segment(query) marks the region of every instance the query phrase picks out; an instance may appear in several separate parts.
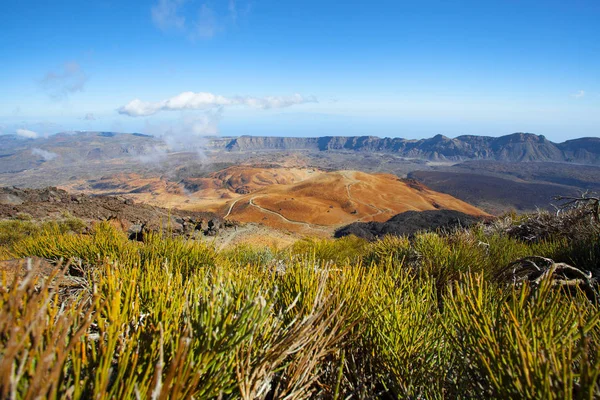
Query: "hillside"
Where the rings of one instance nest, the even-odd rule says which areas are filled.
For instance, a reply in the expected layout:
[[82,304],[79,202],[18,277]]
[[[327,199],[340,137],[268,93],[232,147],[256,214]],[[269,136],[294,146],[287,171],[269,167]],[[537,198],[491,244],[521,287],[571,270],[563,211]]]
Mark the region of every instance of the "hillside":
[[596,166],[559,163],[537,162],[528,164],[488,161],[468,161],[451,166],[411,172],[407,176],[421,182],[434,190],[449,194],[494,214],[500,214],[507,211],[530,212],[539,209],[554,210],[555,196],[577,196],[584,191],[596,192],[600,190],[600,168]]
[[223,169],[203,177],[191,177],[178,180],[163,176],[157,177],[128,174],[107,175],[99,179],[74,181],[61,187],[67,191],[101,195],[118,195],[141,203],[178,209],[210,211],[232,220],[257,223],[276,229],[303,234],[331,235],[336,228],[357,221],[384,221],[401,212],[412,210],[452,209],[475,215],[484,215],[483,211],[449,195],[436,192],[414,181],[400,179],[392,174],[372,174],[356,171],[327,172],[312,168],[294,168],[275,165],[241,165]]
[[0,187],[0,220],[10,219],[31,220],[39,221],[49,219],[76,218],[81,220],[89,226],[100,221],[112,221],[125,231],[139,229],[143,225],[147,231],[168,230],[174,234],[192,236],[197,233],[208,231],[209,222],[221,226],[222,220],[215,214],[210,212],[169,209],[142,204],[133,202],[130,198],[119,196],[91,196],[80,193],[70,193],[58,188],[32,189],[4,188]]
[[456,210],[473,215],[486,215],[483,211],[451,196],[433,191],[413,181],[400,179],[395,176],[387,174],[371,174],[355,171],[337,171],[339,172],[316,173],[311,177],[298,183],[270,186],[230,202],[226,217],[244,222],[259,222],[269,226],[297,232],[316,234],[331,234],[337,227],[354,222],[369,221],[384,221],[399,213],[411,210],[416,211],[444,209]]
[[410,177],[437,191],[451,195],[483,209],[492,214],[500,214],[511,211],[528,212],[538,209],[552,209],[553,198],[558,195],[567,196],[577,196],[579,191],[573,187],[547,183],[541,183],[519,182],[509,179],[474,173],[435,171],[417,171],[409,174]]

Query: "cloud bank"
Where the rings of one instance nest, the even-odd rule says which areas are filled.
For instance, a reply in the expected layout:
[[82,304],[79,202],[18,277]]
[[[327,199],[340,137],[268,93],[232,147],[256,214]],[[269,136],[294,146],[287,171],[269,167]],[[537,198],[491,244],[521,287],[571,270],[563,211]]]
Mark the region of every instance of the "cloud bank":
[[299,94],[295,94],[291,96],[273,97],[273,96],[260,98],[244,96],[227,97],[206,92],[184,92],[169,99],[157,102],[146,102],[136,99],[117,109],[120,114],[136,117],[153,115],[163,111],[204,110],[228,106],[247,106],[252,108],[263,109],[283,108],[306,103],[314,103],[318,100],[313,96],[305,97]]
[[154,136],[162,138],[165,142],[170,150],[185,150],[190,144],[197,143],[198,139],[207,136],[214,136],[219,134],[219,128],[218,126],[222,116],[222,108],[215,109],[200,113],[185,114],[174,120],[169,121],[155,122],[147,120],[144,131]]
[[32,154],[41,156],[45,161],[49,161],[55,159],[59,155],[56,153],[48,151],[38,148],[33,148],[32,150]]
[[24,129],[17,129],[16,132],[17,135],[22,137],[27,138],[33,139],[38,137],[39,136],[38,133],[35,132],[30,130]]

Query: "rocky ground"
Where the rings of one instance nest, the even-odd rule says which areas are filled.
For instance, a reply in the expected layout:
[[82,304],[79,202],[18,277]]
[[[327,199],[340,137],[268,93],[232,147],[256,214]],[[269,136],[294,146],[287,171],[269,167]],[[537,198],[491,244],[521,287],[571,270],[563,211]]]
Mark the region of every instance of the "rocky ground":
[[387,235],[402,236],[410,236],[422,231],[433,231],[437,229],[445,229],[449,230],[461,227],[468,227],[476,223],[485,219],[485,217],[479,217],[452,210],[429,210],[420,212],[408,211],[397,215],[385,222],[357,222],[346,226],[336,231],[335,236],[338,237],[353,235],[370,240],[381,238]]
[[117,223],[134,238],[140,235],[142,231],[152,231],[165,230],[175,235],[194,236],[216,236],[225,225],[224,221],[214,213],[161,208],[149,205],[135,203],[130,199],[117,196],[91,196],[83,194],[71,194],[63,190],[52,187],[41,189],[32,189],[8,188],[0,188],[0,219],[8,219],[15,218],[39,220],[56,218],[75,217],[87,222],[112,220]]

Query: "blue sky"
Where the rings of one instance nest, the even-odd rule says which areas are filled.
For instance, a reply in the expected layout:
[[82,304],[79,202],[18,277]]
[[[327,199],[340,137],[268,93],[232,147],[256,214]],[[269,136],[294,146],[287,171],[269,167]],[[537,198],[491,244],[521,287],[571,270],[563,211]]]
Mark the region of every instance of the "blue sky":
[[497,1],[273,1],[260,0],[46,1],[12,1],[0,11],[0,133],[28,130],[44,135],[63,130],[114,130],[192,136],[212,134],[231,135],[253,134],[303,136],[340,135],[370,135],[415,138],[445,135],[475,134],[496,136],[521,131],[543,134],[555,141],[600,134],[600,1],[511,0]]

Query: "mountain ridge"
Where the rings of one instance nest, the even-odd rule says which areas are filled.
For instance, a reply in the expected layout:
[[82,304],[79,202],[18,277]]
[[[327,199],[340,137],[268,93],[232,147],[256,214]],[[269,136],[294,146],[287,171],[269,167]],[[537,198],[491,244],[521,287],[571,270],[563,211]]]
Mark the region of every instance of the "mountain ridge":
[[497,137],[469,135],[464,135],[454,138],[438,135],[425,139],[383,138],[372,136],[333,136],[298,138],[254,136],[243,136],[232,138],[214,139],[209,145],[233,151],[283,150],[346,151],[361,151],[394,153],[409,158],[419,158],[435,161],[491,160],[517,162],[530,161],[578,162],[586,164],[600,164],[600,138],[588,137],[569,140],[561,143],[552,142],[544,136],[527,133],[514,133],[514,134]]
[[[231,152],[289,150],[305,150],[319,152],[329,151],[336,152],[363,152],[388,153],[411,159],[454,162],[473,160],[488,160],[514,162],[542,161],[547,162],[565,162],[600,165],[600,137],[584,137],[570,140],[560,143],[552,142],[542,135],[519,132],[498,137],[470,135],[462,135],[455,138],[450,138],[440,134],[425,139],[412,139],[369,136],[275,137],[277,136],[203,137],[202,147],[206,149]],[[28,144],[42,146],[46,143],[74,140],[96,136],[107,143],[131,136],[135,143],[117,147],[112,151],[116,153],[133,151],[138,154],[144,154],[150,149],[162,148],[167,151],[166,145],[157,137],[136,133],[88,132],[77,132],[73,133],[59,133],[46,138],[26,139],[11,135],[0,136],[2,144],[0,150],[8,151]],[[0,151],[0,157],[5,156],[4,152]]]

